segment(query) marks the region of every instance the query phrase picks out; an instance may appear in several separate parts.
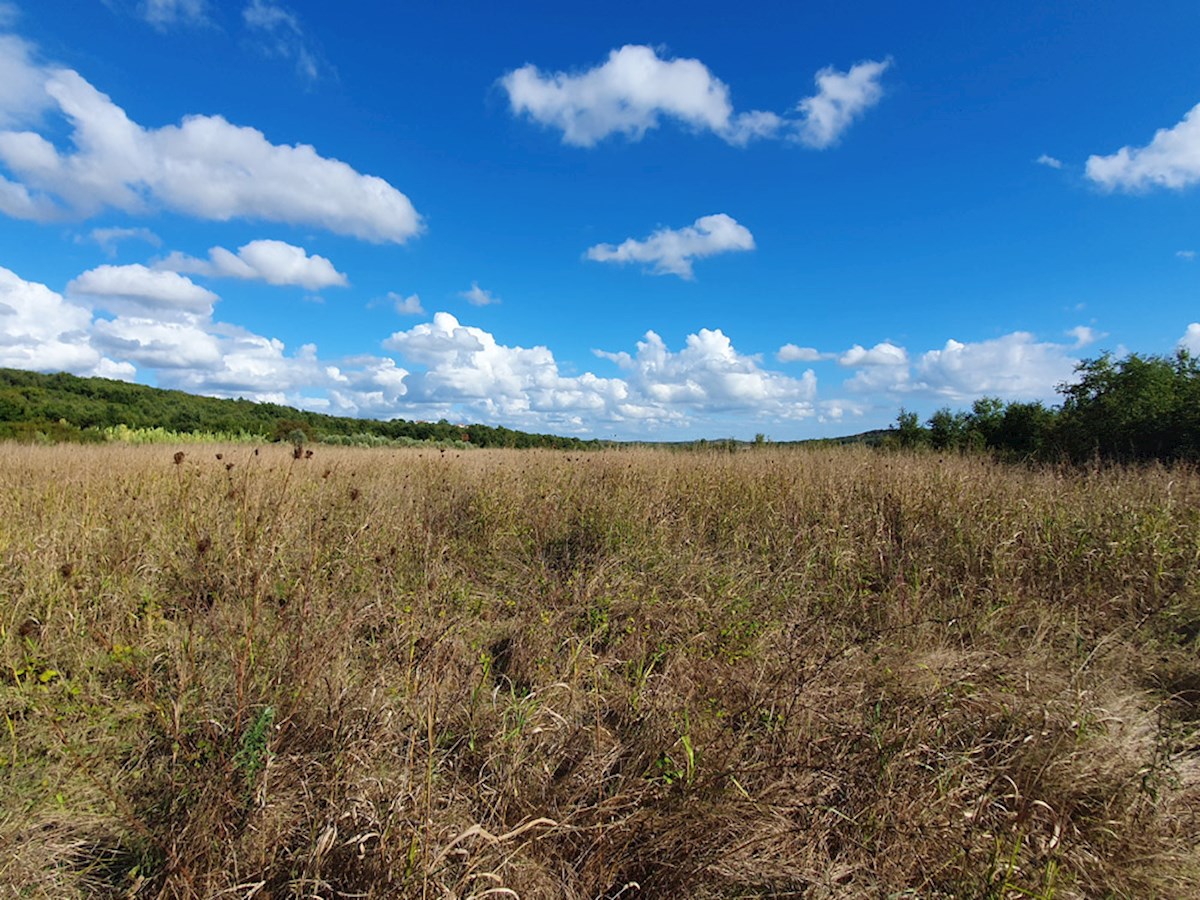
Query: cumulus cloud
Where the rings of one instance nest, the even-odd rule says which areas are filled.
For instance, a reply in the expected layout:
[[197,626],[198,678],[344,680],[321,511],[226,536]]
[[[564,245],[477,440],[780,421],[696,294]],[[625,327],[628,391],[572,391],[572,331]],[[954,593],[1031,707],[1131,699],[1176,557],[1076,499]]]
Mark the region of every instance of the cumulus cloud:
[[900,366],[908,364],[908,355],[905,349],[886,341],[877,344],[869,350],[856,344],[838,358],[839,364],[846,367],[886,366]]
[[77,236],[75,241],[80,244],[85,240],[89,240],[99,246],[108,257],[115,257],[119,243],[128,240],[139,240],[156,247],[161,246],[161,239],[151,230],[143,227],[129,228],[117,227],[93,229],[85,238]]
[[397,314],[402,315],[425,315],[425,310],[421,303],[419,295],[414,293],[406,297],[395,292],[389,292],[386,297],[392,304]]
[[1078,361],[1071,354],[1071,348],[1062,344],[1037,341],[1033,335],[1025,332],[1015,332],[995,339],[973,343],[965,343],[950,339],[941,350],[930,350],[922,355],[915,368],[923,387],[937,395],[960,401],[987,395],[999,396],[1003,399],[1037,399],[1052,397],[1056,385],[1070,380]]
[[777,360],[784,363],[793,362],[813,362],[831,358],[830,354],[823,353],[813,348],[800,346],[789,343],[780,347],[776,354]]
[[473,306],[486,306],[500,303],[501,300],[489,291],[481,288],[476,281],[472,281],[470,289],[459,293],[460,296]]
[[1079,325],[1068,330],[1064,333],[1075,340],[1074,348],[1082,348],[1093,344],[1107,336],[1107,334],[1096,330],[1089,326]]
[[801,101],[797,108],[802,117],[797,130],[797,137],[802,143],[820,150],[837,143],[849,126],[867,110],[879,102],[883,92],[880,82],[882,75],[890,65],[890,60],[860,62],[844,73],[830,67],[820,70],[815,77],[818,90],[816,94]]
[[259,47],[269,55],[293,61],[299,74],[309,80],[317,80],[324,65],[319,54],[306,34],[296,14],[281,4],[270,0],[253,0],[244,7],[242,17],[247,28],[258,33],[261,39]]
[[752,250],[755,246],[752,232],[724,213],[699,217],[692,225],[679,229],[661,228],[644,240],[627,239],[619,245],[601,244],[589,248],[586,253],[586,259],[602,262],[628,263],[637,262],[650,265],[652,274],[672,274],[688,280],[693,278],[693,260],[727,252]]
[[104,356],[92,345],[89,335],[91,312],[84,307],[71,303],[44,285],[24,280],[8,269],[0,267],[0,366],[41,371],[67,371],[75,374],[130,379],[136,374],[133,366],[126,362],[118,362]]
[[1197,104],[1175,126],[1158,130],[1149,144],[1141,147],[1126,146],[1109,156],[1093,155],[1088,158],[1086,166],[1087,177],[1106,190],[1142,191],[1155,187],[1179,190],[1200,182],[1200,104]]
[[1180,347],[1189,351],[1190,353],[1200,355],[1200,323],[1193,322],[1189,324],[1184,334],[1180,339],[1178,343]]
[[580,73],[557,72],[545,73],[530,63],[501,77],[514,115],[526,115],[541,124],[562,131],[564,143],[588,147],[615,133],[637,141],[667,118],[695,131],[708,131],[735,145],[791,133],[810,146],[819,148],[832,145],[853,120],[881,97],[878,79],[889,63],[867,61],[842,74],[828,67],[817,74],[818,93],[798,104],[799,117],[792,119],[767,111],[734,112],[728,87],[699,60],[685,58],[663,59],[654,48],[642,45],[627,45],[609,52],[606,62]]
[[1062,169],[1063,163],[1058,159],[1047,154],[1043,154],[1034,161],[1038,164],[1055,169]]
[[276,240],[256,240],[240,247],[236,254],[220,247],[210,248],[208,260],[199,259],[175,252],[155,264],[155,268],[182,273],[263,281],[276,286],[300,286],[312,291],[333,286],[347,286],[349,282],[346,275],[337,271],[328,258],[317,255],[309,256],[303,248]]
[[[209,220],[252,219],[316,227],[378,243],[402,243],[422,231],[422,220],[408,198],[381,178],[361,174],[344,162],[320,156],[311,145],[273,145],[260,130],[230,123],[221,116],[187,116],[180,124],[148,129],[132,121],[120,107],[72,70],[37,66],[25,48],[12,57],[1,52],[0,107],[0,169],[0,211],[17,218],[45,221],[89,217],[110,208],[140,214],[160,208]],[[26,121],[39,104],[57,109],[69,124],[71,149],[61,149],[38,132],[13,130],[14,120]]]
[[801,419],[813,414],[812,404],[816,391],[816,376],[810,369],[798,378],[762,369],[756,358],[738,353],[720,329],[703,329],[688,336],[684,348],[678,352],[671,352],[658,334],[650,330],[637,345],[637,353],[596,351],[598,356],[610,360],[628,374],[631,389],[645,399],[646,404],[691,411],[713,411],[737,409],[763,416]]
[[208,0],[143,0],[138,7],[139,14],[149,23],[160,30],[165,30],[177,25],[200,25],[209,23]]
[[121,315],[171,321],[186,321],[210,316],[218,296],[176,272],[152,270],[140,264],[123,266],[103,265],[83,273],[67,285],[67,296],[90,301],[93,305]]

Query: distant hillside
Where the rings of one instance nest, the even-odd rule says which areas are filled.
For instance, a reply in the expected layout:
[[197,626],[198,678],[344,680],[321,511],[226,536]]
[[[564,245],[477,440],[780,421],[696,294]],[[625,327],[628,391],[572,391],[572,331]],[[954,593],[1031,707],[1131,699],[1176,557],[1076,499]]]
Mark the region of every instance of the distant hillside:
[[374,438],[383,440],[464,441],[479,447],[545,447],[563,449],[581,449],[599,444],[576,438],[527,433],[502,427],[419,422],[396,419],[385,421],[324,415],[278,404],[206,397],[103,378],[85,378],[62,373],[50,375],[0,367],[0,439],[103,440],[103,430],[123,425],[131,429],[160,429],[181,433],[210,433],[257,436],[267,439],[284,439],[299,429],[314,439]]

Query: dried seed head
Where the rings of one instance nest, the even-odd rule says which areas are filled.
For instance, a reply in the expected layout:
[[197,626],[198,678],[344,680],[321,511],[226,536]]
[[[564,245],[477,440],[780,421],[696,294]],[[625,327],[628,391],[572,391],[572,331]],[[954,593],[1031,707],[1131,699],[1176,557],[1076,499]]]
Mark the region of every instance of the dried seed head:
[[206,535],[199,539],[196,544],[196,550],[198,554],[203,555],[212,547],[212,541],[210,537]]
[[65,580],[71,577],[74,571],[74,565],[70,562],[65,562],[59,567],[60,574]]
[[174,465],[180,465],[184,460],[186,454],[182,451],[176,451],[173,457]]

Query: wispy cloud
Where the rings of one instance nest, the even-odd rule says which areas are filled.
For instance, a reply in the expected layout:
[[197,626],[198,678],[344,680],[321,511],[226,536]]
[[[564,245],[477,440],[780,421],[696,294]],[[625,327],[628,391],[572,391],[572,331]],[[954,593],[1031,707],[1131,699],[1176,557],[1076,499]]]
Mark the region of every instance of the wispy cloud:
[[758,110],[735,113],[727,86],[698,59],[659,57],[657,49],[643,45],[627,45],[611,51],[606,61],[581,73],[558,72],[544,73],[531,63],[505,74],[499,81],[508,94],[513,113],[562,131],[564,143],[588,147],[616,133],[637,141],[665,120],[673,120],[695,131],[708,131],[737,146],[757,139],[789,137],[816,149],[832,146],[855,119],[882,97],[880,79],[890,61],[865,61],[842,73],[829,66],[816,74],[818,93],[797,103],[795,117]]
[[644,240],[627,239],[618,245],[598,244],[586,250],[586,258],[594,261],[624,264],[634,262],[650,264],[652,274],[674,274],[688,281],[694,277],[693,260],[722,253],[753,250],[755,245],[751,232],[728,215],[722,213],[700,217],[691,225],[679,229],[661,228]]
[[419,295],[414,293],[408,296],[404,296],[395,292],[389,292],[386,297],[391,303],[396,313],[400,315],[424,315],[426,312],[422,305]]
[[159,30],[166,30],[179,25],[192,26],[209,24],[211,20],[208,0],[142,0],[138,6],[138,12],[146,21]]
[[1177,258],[1190,262],[1194,261],[1196,257],[1196,251],[1192,250],[1180,250],[1175,253]]
[[298,16],[284,5],[273,0],[252,0],[243,8],[242,19],[247,28],[260,35],[259,47],[270,55],[290,60],[295,64],[297,72],[308,81],[315,81],[326,67],[322,57],[312,40],[306,33]]
[[1063,165],[1062,161],[1052,156],[1045,154],[1043,154],[1034,161],[1038,164],[1055,169],[1061,169]]
[[849,126],[867,110],[878,103],[883,94],[881,77],[891,64],[890,60],[860,62],[845,72],[839,72],[831,66],[820,70],[815,77],[818,90],[816,94],[801,101],[797,108],[802,117],[797,130],[797,136],[801,143],[814,148],[823,149],[836,144]]
[[86,237],[76,236],[76,243],[81,243],[86,240],[96,243],[108,257],[115,257],[119,243],[128,240],[136,240],[144,242],[156,247],[160,247],[162,242],[157,234],[145,227],[110,227],[110,228],[94,228]]
[[458,295],[472,305],[477,306],[484,306],[497,304],[501,302],[500,298],[493,295],[490,291],[480,288],[477,282],[472,281],[470,289],[460,292]]
[[1091,345],[1106,337],[1108,333],[1100,332],[1090,326],[1082,325],[1078,325],[1064,332],[1065,335],[1074,339],[1074,348],[1079,349]]

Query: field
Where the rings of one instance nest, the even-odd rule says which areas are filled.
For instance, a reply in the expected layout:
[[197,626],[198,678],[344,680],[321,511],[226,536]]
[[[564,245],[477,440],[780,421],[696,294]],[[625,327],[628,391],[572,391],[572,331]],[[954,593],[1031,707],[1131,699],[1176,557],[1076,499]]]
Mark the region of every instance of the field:
[[293,459],[290,446],[0,447],[0,895],[22,897],[489,897],[562,898],[910,897],[1055,898],[1198,896],[1200,861],[1200,472],[1187,468],[1031,469],[952,455],[763,448],[736,453],[371,450],[314,446],[312,458]]

